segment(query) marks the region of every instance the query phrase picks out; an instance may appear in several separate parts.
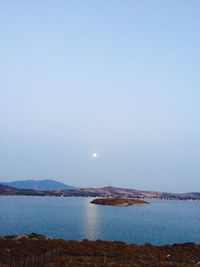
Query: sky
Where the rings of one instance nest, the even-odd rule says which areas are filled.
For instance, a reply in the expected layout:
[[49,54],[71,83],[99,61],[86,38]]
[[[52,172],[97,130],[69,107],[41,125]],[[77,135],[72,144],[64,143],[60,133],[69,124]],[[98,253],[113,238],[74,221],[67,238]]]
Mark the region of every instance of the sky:
[[[74,186],[89,187],[114,186],[139,189],[178,192],[200,191],[200,24],[200,2],[196,0],[151,0],[70,0],[37,0],[33,1],[17,0],[0,0],[0,181],[6,181],[26,179],[54,179]],[[97,157],[93,158],[92,153],[97,153]]]

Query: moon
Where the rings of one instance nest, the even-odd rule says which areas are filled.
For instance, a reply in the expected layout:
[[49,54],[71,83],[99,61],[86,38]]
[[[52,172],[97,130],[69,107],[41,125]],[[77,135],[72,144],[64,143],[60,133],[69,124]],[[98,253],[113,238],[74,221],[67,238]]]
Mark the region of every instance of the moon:
[[98,154],[97,156],[97,153],[94,152],[92,155],[92,156],[94,159],[97,158]]

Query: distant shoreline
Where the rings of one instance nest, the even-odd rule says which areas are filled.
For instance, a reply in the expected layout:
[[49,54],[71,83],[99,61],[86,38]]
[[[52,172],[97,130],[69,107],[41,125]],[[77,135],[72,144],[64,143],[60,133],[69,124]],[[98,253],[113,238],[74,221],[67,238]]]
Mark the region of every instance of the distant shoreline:
[[[67,198],[72,197],[79,198],[77,197],[90,198],[98,198],[99,196],[83,195],[79,194],[81,195],[58,195],[50,194],[52,195],[46,194],[0,194],[0,197],[17,197],[15,196],[22,197],[24,196],[29,197],[48,197]],[[193,198],[195,199],[190,198],[186,199],[178,198],[162,198],[156,197],[158,198],[152,197],[147,197],[141,198],[133,197],[129,199],[144,200],[158,200],[165,201],[163,200],[172,201],[191,201],[200,202],[200,201],[199,197],[198,199]],[[103,198],[107,198],[107,196],[101,196]],[[109,196],[112,197],[116,197],[114,196]]]
[[46,190],[22,189],[11,187],[0,183],[0,195],[9,195],[32,196],[44,196],[67,197],[102,197],[107,197],[138,199],[142,200],[143,199],[153,199],[176,200],[200,200],[200,193],[196,192],[197,193],[181,193],[183,194],[170,193],[151,191],[145,191],[132,189],[112,187],[111,186],[100,188],[82,188],[68,189]]

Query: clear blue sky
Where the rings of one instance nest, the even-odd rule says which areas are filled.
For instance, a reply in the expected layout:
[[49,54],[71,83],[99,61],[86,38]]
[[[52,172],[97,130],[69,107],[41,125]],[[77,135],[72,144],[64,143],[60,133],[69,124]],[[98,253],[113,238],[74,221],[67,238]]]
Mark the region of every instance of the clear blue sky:
[[[78,186],[102,186],[109,185],[142,189],[170,191],[200,191],[200,9],[200,1],[196,0],[151,0],[94,0],[70,0],[42,0],[32,1],[0,0],[0,180],[5,181],[30,178],[37,179],[50,178]],[[97,151],[98,157],[94,160],[90,155]]]

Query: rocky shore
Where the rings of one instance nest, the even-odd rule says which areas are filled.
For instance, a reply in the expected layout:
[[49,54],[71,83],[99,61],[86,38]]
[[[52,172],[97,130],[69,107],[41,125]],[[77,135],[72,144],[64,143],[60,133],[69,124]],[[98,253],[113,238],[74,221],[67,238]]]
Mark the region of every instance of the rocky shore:
[[114,242],[97,240],[93,241],[86,240],[80,241],[70,241],[59,239],[54,239],[36,234],[29,235],[15,236],[0,237],[0,267],[85,267],[83,266],[92,267],[141,267],[170,267],[183,267],[200,266],[200,245],[189,243],[160,246],[156,246],[149,244],[142,245],[142,246],[134,244],[129,245],[123,242]]
[[121,206],[125,206],[141,204],[149,204],[149,203],[143,200],[136,199],[124,198],[97,198],[91,201],[92,204],[104,205]]

